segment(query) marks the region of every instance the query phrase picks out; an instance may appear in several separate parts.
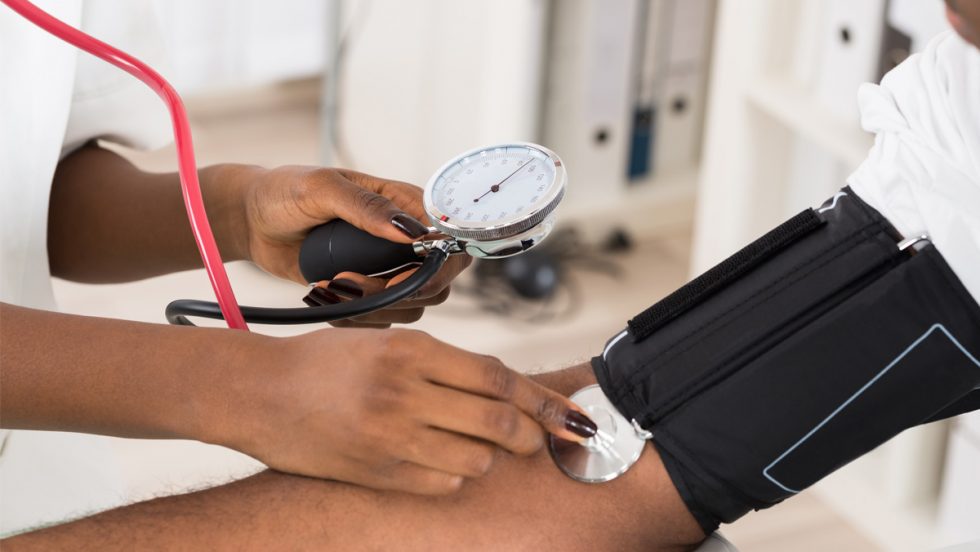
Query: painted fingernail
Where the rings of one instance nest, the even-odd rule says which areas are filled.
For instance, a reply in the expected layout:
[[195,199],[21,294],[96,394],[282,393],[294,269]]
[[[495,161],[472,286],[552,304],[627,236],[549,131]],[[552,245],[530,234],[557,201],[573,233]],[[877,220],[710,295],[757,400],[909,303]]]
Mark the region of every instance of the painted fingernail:
[[327,291],[332,292],[336,295],[350,299],[363,297],[364,293],[363,289],[356,283],[352,281],[344,279],[338,279],[330,282],[327,287]]
[[400,213],[395,215],[391,219],[391,224],[408,237],[413,239],[417,239],[429,233],[429,229],[423,224],[416,219],[405,213]]
[[342,301],[336,294],[321,287],[314,287],[303,300],[308,306],[324,306],[338,303]]
[[574,410],[570,410],[566,413],[565,422],[565,428],[581,437],[586,438],[592,437],[596,434],[598,429],[596,424],[583,413]]

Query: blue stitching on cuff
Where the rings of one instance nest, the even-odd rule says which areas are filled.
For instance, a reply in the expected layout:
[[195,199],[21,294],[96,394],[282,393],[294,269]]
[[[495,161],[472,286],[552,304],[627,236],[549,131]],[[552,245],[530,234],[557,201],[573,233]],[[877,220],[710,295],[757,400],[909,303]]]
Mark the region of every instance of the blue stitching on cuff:
[[969,352],[942,324],[937,323],[932,326],[883,369],[802,438],[779,456],[762,471],[763,475],[774,484],[787,492],[795,494],[799,492],[784,485],[769,474],[770,470],[783,459],[800,446],[881,378],[936,330],[943,332],[951,341],[966,357],[980,368],[980,361]]

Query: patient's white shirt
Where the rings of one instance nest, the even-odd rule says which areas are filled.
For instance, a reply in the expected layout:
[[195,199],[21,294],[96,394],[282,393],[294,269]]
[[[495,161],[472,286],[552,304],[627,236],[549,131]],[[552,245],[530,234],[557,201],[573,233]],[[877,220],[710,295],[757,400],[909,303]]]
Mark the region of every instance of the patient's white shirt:
[[[59,41],[16,15],[12,10],[0,7],[0,301],[49,311],[56,308],[52,292],[46,246],[48,201],[54,170],[62,157],[92,137],[108,136],[122,142],[145,147],[161,146],[170,138],[166,110],[151,92],[132,77]],[[0,534],[6,534],[115,506],[125,497],[122,475],[107,437],[53,432],[0,430]],[[37,5],[60,19],[135,54],[155,66],[164,53],[150,2],[110,0],[35,0]]]
[[880,212],[907,238],[926,233],[976,301],[980,304],[980,51],[951,31],[934,38],[923,52],[912,56],[885,76],[880,85],[864,84],[858,92],[862,126],[877,136],[868,157],[847,181],[860,197]]

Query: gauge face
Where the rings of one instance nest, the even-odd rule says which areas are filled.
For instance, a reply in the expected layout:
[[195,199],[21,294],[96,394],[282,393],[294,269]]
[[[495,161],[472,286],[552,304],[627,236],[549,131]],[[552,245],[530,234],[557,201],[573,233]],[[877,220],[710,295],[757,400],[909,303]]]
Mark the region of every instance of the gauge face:
[[562,194],[565,174],[560,159],[545,148],[528,144],[515,144],[482,148],[465,153],[444,166],[431,180],[425,191],[425,206],[434,224],[452,235],[457,230],[503,228],[539,215],[544,210],[553,209]]

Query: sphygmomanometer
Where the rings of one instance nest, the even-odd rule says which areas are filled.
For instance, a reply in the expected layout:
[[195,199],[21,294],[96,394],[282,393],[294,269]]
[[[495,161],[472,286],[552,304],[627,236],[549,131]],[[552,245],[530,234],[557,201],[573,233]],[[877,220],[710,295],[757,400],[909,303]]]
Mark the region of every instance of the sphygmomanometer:
[[[423,206],[430,223],[430,236],[410,244],[395,243],[372,235],[338,218],[313,229],[303,241],[298,259],[302,274],[308,282],[328,281],[345,270],[372,276],[388,275],[410,266],[418,266],[417,270],[403,282],[372,295],[333,305],[294,308],[240,307],[246,321],[269,324],[294,324],[320,322],[354,317],[385,307],[410,296],[434,276],[450,255],[465,255],[485,259],[500,259],[524,253],[542,242],[552,230],[558,205],[564,196],[567,180],[565,168],[557,154],[540,145],[515,142],[476,148],[456,156],[435,172],[423,189]],[[166,316],[174,324],[189,324],[187,315],[220,319],[224,317],[218,303],[193,300],[178,300],[168,304]]]
[[[603,399],[590,408],[610,410],[630,442],[653,438],[670,476],[693,515],[707,532],[752,510],[769,507],[798,492],[904,430],[920,424],[980,408],[980,308],[926,236],[901,237],[882,216],[846,187],[820,208],[802,212],[630,320],[627,328],[610,339],[601,355],[591,360]],[[570,454],[552,444],[554,456],[566,473],[585,481],[599,481],[592,472],[621,473],[640,455],[624,456],[609,434],[589,449]]]

